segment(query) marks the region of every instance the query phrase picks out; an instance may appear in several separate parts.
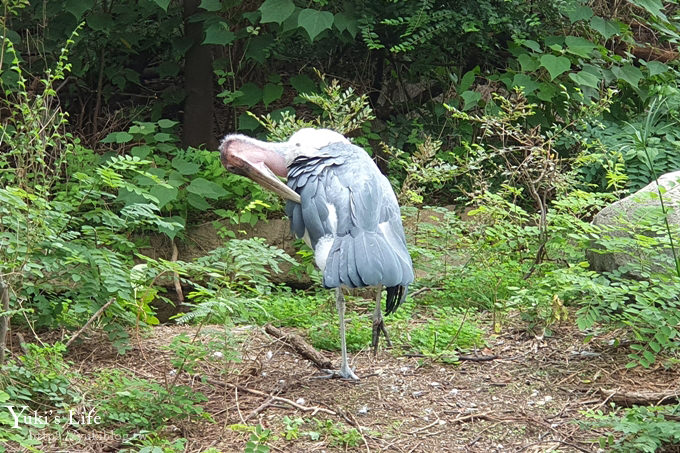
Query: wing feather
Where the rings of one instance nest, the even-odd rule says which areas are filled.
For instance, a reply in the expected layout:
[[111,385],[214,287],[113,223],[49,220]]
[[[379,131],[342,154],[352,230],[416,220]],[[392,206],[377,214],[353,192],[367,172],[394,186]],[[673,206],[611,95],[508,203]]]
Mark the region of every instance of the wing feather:
[[343,143],[336,143],[323,148],[320,154],[311,157],[299,156],[289,166],[288,185],[301,196],[301,205],[291,206],[292,202],[288,202],[286,211],[291,220],[291,228],[298,238],[308,231],[313,249],[321,237],[330,235],[334,241],[326,260],[323,274],[324,287],[346,286],[350,287],[369,286],[382,284],[388,287],[388,310],[393,311],[405,298],[406,288],[414,279],[411,257],[408,252],[398,204],[390,183],[379,171],[369,156],[361,148]]

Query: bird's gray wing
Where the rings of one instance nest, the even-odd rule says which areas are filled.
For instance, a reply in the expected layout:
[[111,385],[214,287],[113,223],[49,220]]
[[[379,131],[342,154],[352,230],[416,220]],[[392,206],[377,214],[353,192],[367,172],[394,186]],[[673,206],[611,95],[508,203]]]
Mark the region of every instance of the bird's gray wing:
[[317,256],[317,263],[322,262],[323,284],[329,288],[341,286],[356,287],[382,284],[389,287],[404,287],[413,281],[412,263],[407,250],[397,202],[389,182],[379,171],[365,151],[353,145],[343,144],[332,144],[322,149],[322,154],[312,157],[297,157],[289,167],[288,185],[301,196],[301,203],[287,202],[286,210],[291,222],[291,228],[297,237],[307,237],[316,254],[326,254],[321,257]]

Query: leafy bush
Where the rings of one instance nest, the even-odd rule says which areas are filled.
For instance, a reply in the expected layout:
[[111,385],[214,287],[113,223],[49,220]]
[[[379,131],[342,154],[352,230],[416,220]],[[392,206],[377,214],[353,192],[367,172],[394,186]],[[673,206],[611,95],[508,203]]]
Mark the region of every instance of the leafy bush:
[[680,442],[680,424],[677,420],[677,407],[673,406],[643,407],[633,406],[632,408],[605,414],[601,410],[585,412],[588,419],[584,424],[593,427],[610,429],[612,434],[599,440],[600,446],[614,452],[640,452],[651,453],[664,450],[664,447],[677,446]]
[[[138,312],[151,313],[148,303],[137,304],[130,272],[131,255],[137,246],[128,238],[131,231],[155,230],[178,231],[182,226],[160,217],[156,198],[143,188],[131,182],[133,175],[162,183],[156,176],[147,172],[150,162],[129,156],[114,156],[86,169],[85,161],[94,161],[91,153],[64,131],[66,116],[56,107],[54,83],[62,79],[68,66],[65,49],[56,69],[42,81],[42,91],[28,92],[24,75],[16,64],[12,69],[16,73],[20,90],[4,99],[11,114],[3,121],[0,133],[0,221],[0,273],[10,290],[12,315],[22,312],[36,313],[36,316],[18,318],[19,322],[30,322],[34,329],[62,326],[74,327],[83,323],[107,301],[113,298],[115,303],[103,316],[111,338],[122,352],[126,346],[124,326],[136,321]],[[122,207],[117,201],[116,193],[123,190],[137,194],[139,201]],[[62,171],[69,172],[71,161],[85,171],[68,173],[68,178],[63,177]],[[148,321],[154,323],[154,317],[148,316]]]
[[66,349],[63,344],[58,343],[50,347],[41,347],[31,344],[26,345],[28,352],[24,355],[3,365],[0,377],[4,391],[8,394],[13,404],[18,405],[28,405],[31,409],[46,413],[46,408],[53,409],[59,413],[64,413],[66,409],[79,403],[83,399],[79,386],[79,382],[82,378],[70,368],[70,364],[63,359],[62,355]]
[[116,427],[117,432],[126,433],[131,430],[144,429],[153,429],[163,426],[167,423],[187,419],[208,417],[199,403],[208,400],[203,394],[183,385],[177,385],[166,387],[156,382],[134,377],[129,377],[117,370],[102,370],[97,377],[92,398],[97,401],[98,411],[101,415],[103,424]]

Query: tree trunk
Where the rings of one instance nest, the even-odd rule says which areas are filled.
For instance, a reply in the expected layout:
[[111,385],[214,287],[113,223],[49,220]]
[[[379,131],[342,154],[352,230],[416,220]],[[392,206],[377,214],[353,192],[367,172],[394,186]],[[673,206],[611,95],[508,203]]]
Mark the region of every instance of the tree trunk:
[[201,145],[206,145],[208,149],[217,149],[217,139],[213,130],[214,122],[214,104],[212,54],[209,46],[200,44],[204,40],[203,31],[203,22],[190,22],[191,16],[197,12],[201,0],[184,0],[184,24],[185,36],[191,39],[193,44],[187,52],[185,56],[184,74],[186,95],[184,107],[183,130],[183,145],[197,147]]

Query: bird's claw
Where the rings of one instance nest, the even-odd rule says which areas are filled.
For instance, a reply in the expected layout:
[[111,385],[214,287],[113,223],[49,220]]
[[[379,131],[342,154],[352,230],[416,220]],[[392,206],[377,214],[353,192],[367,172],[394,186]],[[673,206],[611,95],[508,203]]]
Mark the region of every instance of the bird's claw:
[[316,376],[313,376],[314,379],[327,379],[338,378],[350,380],[354,380],[358,381],[360,379],[354,372],[351,368],[347,367],[346,369],[341,368],[340,370],[335,370],[325,369],[321,370],[328,374]]
[[388,347],[393,347],[387,331],[385,325],[383,318],[382,317],[373,321],[372,341],[373,355],[377,355],[380,333],[382,332],[385,338],[386,343]]

